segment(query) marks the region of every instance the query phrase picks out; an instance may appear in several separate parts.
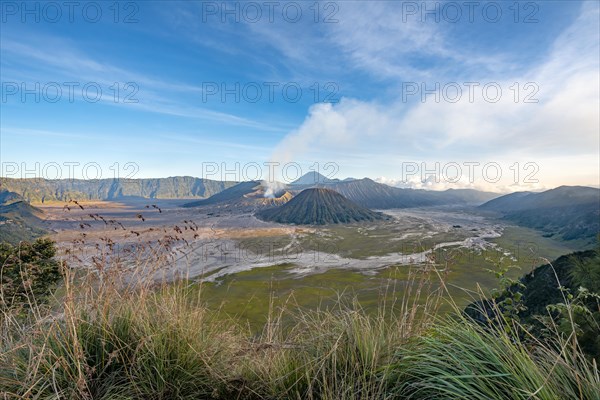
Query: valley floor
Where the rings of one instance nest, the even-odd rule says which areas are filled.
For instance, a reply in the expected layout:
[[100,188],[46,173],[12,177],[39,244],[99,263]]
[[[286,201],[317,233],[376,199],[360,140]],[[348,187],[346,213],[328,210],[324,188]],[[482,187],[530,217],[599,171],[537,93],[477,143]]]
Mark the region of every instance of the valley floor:
[[333,225],[320,227],[290,226],[264,222],[255,218],[250,210],[241,211],[215,206],[181,208],[185,200],[149,200],[139,199],[120,202],[93,202],[67,205],[57,204],[42,207],[48,216],[45,223],[58,243],[59,253],[70,265],[82,269],[113,268],[131,280],[173,281],[182,277],[197,282],[208,302],[260,325],[270,301],[282,302],[292,296],[299,305],[311,308],[334,301],[341,292],[352,293],[366,306],[380,302],[383,293],[393,301],[402,295],[410,274],[433,264],[448,283],[448,289],[458,303],[467,304],[478,290],[485,292],[498,284],[492,271],[512,266],[507,275],[516,277],[549,260],[578,249],[566,243],[547,238],[532,230],[508,225],[468,208],[424,208],[385,210],[392,220],[349,225]]

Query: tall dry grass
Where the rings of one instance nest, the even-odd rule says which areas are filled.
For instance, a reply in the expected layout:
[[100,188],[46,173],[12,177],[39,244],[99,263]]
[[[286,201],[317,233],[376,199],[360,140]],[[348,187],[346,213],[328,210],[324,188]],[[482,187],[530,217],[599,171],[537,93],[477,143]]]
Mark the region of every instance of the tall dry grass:
[[64,267],[64,284],[59,291],[62,295],[44,309],[31,304],[32,312],[26,317],[6,313],[2,318],[1,339],[0,387],[5,398],[111,399],[116,398],[147,399],[249,398],[356,399],[385,397],[387,372],[386,367],[397,349],[410,338],[420,334],[431,322],[430,318],[439,304],[440,290],[428,292],[431,272],[416,272],[403,298],[393,302],[383,301],[377,313],[366,312],[356,300],[341,298],[334,308],[319,310],[302,310],[291,296],[283,307],[271,306],[265,328],[256,335],[241,321],[225,316],[217,310],[207,308],[202,298],[202,287],[185,280],[169,283],[142,282],[132,285],[130,278],[120,279],[123,269],[106,267],[86,274]]

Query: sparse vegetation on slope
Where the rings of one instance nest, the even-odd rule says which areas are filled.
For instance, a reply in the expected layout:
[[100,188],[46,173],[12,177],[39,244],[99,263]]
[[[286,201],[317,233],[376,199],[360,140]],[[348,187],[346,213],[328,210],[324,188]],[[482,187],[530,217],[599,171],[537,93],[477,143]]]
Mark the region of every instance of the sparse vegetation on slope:
[[46,231],[42,225],[42,222],[44,214],[42,210],[32,206],[16,193],[4,190],[0,190],[0,243],[3,242],[14,244],[24,240],[31,240],[46,233]]
[[371,211],[355,204],[333,190],[318,188],[320,189],[306,189],[301,192],[285,205],[275,208],[264,210],[258,213],[257,216],[262,219],[275,222],[282,223],[302,225],[319,225],[381,220],[385,218],[384,214]]

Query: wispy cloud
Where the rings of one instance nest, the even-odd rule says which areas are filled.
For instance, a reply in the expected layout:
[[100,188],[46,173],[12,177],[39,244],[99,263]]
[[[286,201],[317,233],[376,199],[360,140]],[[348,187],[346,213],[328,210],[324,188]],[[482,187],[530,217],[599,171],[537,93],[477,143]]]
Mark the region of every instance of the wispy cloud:
[[[285,127],[277,127],[272,124],[254,120],[227,113],[212,110],[206,107],[194,106],[194,103],[201,103],[202,87],[176,82],[171,82],[119,67],[107,61],[100,61],[73,47],[71,42],[60,38],[50,37],[40,38],[23,38],[18,41],[2,37],[2,51],[5,57],[11,60],[10,65],[5,68],[5,73],[17,80],[21,79],[26,80],[37,79],[46,82],[95,82],[106,88],[111,87],[116,82],[123,84],[133,82],[140,91],[135,95],[136,102],[114,101],[112,96],[102,96],[100,99],[104,104],[160,114],[212,121],[228,125],[232,125],[268,131],[282,131]],[[34,69],[21,69],[17,66],[11,66],[17,62],[27,65],[35,65]]]
[[0,133],[3,135],[8,135],[20,137],[24,136],[33,137],[40,137],[40,136],[52,138],[65,139],[87,139],[92,141],[95,139],[89,135],[84,134],[80,133],[74,133],[70,132],[58,131],[35,129],[22,128],[14,127],[8,127],[2,126],[0,129]]

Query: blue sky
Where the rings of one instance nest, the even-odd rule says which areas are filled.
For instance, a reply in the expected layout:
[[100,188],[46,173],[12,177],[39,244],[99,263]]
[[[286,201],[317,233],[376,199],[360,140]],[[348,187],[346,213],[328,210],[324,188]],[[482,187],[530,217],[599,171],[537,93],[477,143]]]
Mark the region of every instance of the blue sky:
[[[127,162],[137,164],[136,177],[201,176],[207,162],[235,169],[235,163],[297,162],[307,171],[312,164],[336,163],[335,177],[372,177],[391,184],[430,188],[471,187],[504,190],[551,187],[563,184],[599,185],[598,73],[599,5],[594,1],[481,2],[472,10],[463,2],[401,2],[383,1],[297,2],[184,2],[119,2],[117,11],[112,2],[83,2],[71,11],[61,2],[26,2],[3,2],[0,47],[1,51],[2,108],[0,125],[3,174],[16,165],[34,170],[50,163],[99,163],[102,177],[112,177],[110,166],[118,162],[122,177]],[[504,179],[491,185],[477,170],[472,183],[463,171],[459,182],[432,182],[419,175],[405,176],[405,166],[417,164],[421,169],[474,162],[500,164]],[[481,88],[492,83],[503,91],[495,103],[484,97]],[[433,94],[422,97],[422,89],[433,88],[440,86],[440,102]],[[522,176],[534,170],[538,183],[524,182]],[[92,92],[84,99],[80,90],[86,83]],[[468,99],[469,82],[475,82],[473,100]],[[103,90],[98,102],[92,102],[97,86]],[[456,102],[453,92],[458,85],[463,94]],[[68,85],[75,85],[73,100],[69,99]],[[231,91],[223,100],[223,85]],[[521,174],[514,180],[515,162]],[[33,90],[36,94],[23,94],[23,88]]]

